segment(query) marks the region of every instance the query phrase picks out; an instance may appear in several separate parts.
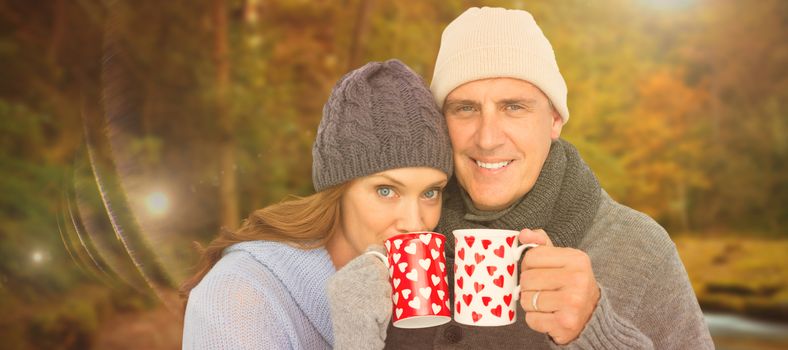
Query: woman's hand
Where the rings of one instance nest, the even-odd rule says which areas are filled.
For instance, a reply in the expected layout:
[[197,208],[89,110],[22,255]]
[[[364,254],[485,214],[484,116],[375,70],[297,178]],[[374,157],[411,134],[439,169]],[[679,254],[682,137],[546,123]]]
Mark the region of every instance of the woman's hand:
[[[331,311],[334,335],[334,349],[381,349],[385,346],[386,331],[392,315],[391,287],[389,281],[387,268],[384,262],[377,256],[365,253],[353,259],[329,279],[327,290]],[[367,252],[375,251],[385,256],[385,250],[380,245],[368,247]]]

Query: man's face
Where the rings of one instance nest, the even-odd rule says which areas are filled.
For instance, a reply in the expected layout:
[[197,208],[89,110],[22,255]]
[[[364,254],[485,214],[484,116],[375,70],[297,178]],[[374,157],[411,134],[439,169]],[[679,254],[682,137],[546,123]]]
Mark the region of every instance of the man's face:
[[447,122],[454,153],[455,171],[460,184],[469,194],[476,208],[483,210],[501,210],[511,205],[531,190],[541,170],[550,148],[551,141],[559,137],[563,124],[561,117],[553,108],[545,94],[539,89],[526,81],[510,78],[492,78],[469,82],[454,89],[447,97],[443,109]]

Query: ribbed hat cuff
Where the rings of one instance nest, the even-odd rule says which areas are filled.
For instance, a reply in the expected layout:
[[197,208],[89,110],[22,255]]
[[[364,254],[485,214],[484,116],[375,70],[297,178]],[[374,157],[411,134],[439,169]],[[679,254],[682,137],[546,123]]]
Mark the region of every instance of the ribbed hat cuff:
[[412,153],[402,150],[397,152],[367,153],[356,158],[342,160],[342,165],[338,164],[313,166],[313,175],[315,191],[319,192],[327,188],[358,178],[371,175],[388,170],[411,167],[420,167],[433,168],[445,173],[450,177],[453,172],[453,163],[451,151],[439,156],[425,157],[425,154]]

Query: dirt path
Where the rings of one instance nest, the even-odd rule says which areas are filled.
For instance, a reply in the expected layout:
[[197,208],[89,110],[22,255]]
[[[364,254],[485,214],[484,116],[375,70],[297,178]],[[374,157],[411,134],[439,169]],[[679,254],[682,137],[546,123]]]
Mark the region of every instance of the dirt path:
[[181,349],[182,324],[179,316],[175,315],[163,306],[157,308],[140,312],[117,314],[103,324],[99,329],[94,345],[94,349],[105,349],[124,350],[128,349],[167,350]]

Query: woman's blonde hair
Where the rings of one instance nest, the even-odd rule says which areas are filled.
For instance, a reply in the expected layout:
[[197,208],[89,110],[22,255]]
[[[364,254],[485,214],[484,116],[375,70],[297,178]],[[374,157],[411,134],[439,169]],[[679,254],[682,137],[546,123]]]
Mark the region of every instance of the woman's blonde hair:
[[340,212],[340,201],[351,181],[328,188],[307,197],[295,197],[252,212],[236,231],[223,230],[219,235],[204,248],[197,244],[201,254],[196,273],[181,285],[180,294],[182,298],[187,299],[189,293],[221,258],[225,248],[240,242],[262,240],[284,242],[305,249],[317,248],[325,245],[339,224]]

